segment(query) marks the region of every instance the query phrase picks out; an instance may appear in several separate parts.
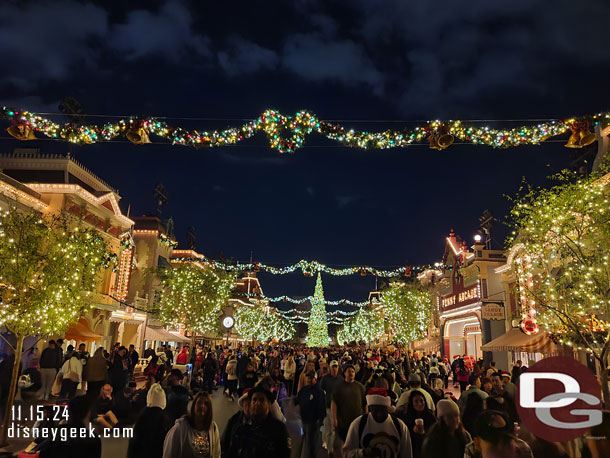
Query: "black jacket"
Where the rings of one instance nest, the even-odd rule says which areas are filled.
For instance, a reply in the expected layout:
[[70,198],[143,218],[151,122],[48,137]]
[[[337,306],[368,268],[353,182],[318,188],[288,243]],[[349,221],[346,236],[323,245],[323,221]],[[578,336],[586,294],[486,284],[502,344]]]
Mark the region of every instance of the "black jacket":
[[294,402],[300,406],[301,419],[307,423],[312,423],[318,420],[322,420],[326,415],[325,399],[324,394],[320,387],[317,384],[313,386],[309,385],[302,388],[298,393]]
[[57,369],[57,354],[56,350],[48,347],[42,351],[42,353],[39,360],[40,368],[50,368]]
[[290,450],[288,444],[288,435],[285,424],[269,415],[264,419],[243,424],[236,428],[227,457],[230,458],[290,458]]
[[134,425],[133,436],[129,442],[127,458],[138,458],[142,457],[153,458],[162,458],[164,440],[167,433],[171,427],[169,419],[164,410],[158,407],[146,407]]

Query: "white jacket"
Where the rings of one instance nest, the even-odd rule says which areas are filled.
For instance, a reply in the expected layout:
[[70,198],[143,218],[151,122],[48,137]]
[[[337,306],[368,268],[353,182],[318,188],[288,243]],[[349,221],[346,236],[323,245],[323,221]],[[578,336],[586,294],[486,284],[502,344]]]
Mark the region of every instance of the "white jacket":
[[[187,453],[188,448],[193,447],[192,442],[198,436],[193,427],[191,427],[186,418],[181,418],[176,421],[174,425],[167,434],[164,442],[163,451],[163,458],[180,458],[184,456],[197,456],[193,453]],[[212,422],[209,432],[210,450],[210,458],[220,458],[221,454],[220,436],[218,428],[215,422]]]
[[60,372],[62,375],[63,379],[69,379],[75,382],[82,382],[82,374],[83,366],[80,359],[71,357],[62,365]]

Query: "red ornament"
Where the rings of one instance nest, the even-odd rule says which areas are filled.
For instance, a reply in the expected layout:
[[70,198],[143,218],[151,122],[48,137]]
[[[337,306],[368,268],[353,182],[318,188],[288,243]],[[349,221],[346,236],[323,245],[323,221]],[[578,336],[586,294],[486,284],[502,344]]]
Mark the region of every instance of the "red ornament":
[[539,328],[537,324],[536,320],[530,317],[527,317],[521,321],[520,325],[523,332],[529,335],[535,334],[538,332]]

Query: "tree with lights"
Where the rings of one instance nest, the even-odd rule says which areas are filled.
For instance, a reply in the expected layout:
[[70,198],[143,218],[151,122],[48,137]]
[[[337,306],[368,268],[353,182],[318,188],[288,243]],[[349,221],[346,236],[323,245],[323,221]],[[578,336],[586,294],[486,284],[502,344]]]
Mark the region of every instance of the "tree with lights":
[[325,347],[329,345],[329,340],[327,320],[323,287],[320,273],[318,273],[313,299],[311,301],[311,306],[310,317],[308,325],[308,331],[306,340],[309,347]]
[[384,318],[393,341],[404,344],[420,339],[425,336],[428,328],[433,319],[435,311],[430,293],[421,288],[417,282],[392,282],[382,290],[381,301]]
[[184,263],[173,267],[158,268],[154,272],[161,281],[161,286],[156,299],[154,311],[165,324],[178,328],[183,326],[193,334],[198,333],[204,334],[208,333],[219,334],[220,330],[218,321],[223,306],[227,304],[234,286],[236,274],[208,265],[201,267],[188,263]]
[[343,325],[337,330],[337,340],[340,345],[353,342],[359,342],[363,341],[369,344],[382,337],[385,331],[385,324],[379,313],[368,306],[364,306],[359,310],[357,314],[345,321]]
[[266,306],[256,304],[252,306],[241,306],[236,309],[235,314],[235,329],[244,338],[250,340],[256,340],[265,343],[273,339],[284,341],[291,339],[296,333],[295,326],[287,319],[277,312],[273,312]]
[[592,354],[601,366],[601,382],[605,408],[610,408],[607,367],[610,348],[609,320],[610,316],[610,222],[608,176],[600,177],[579,178],[565,171],[555,177],[559,184],[550,189],[526,189],[515,199],[511,214],[514,227],[512,245],[523,314],[522,326],[526,332],[535,333],[539,325],[558,343],[585,350]]
[[10,414],[15,395],[24,341],[29,335],[42,337],[61,334],[89,308],[101,269],[108,265],[110,258],[106,241],[94,230],[81,227],[69,216],[54,216],[12,209],[0,215],[0,304],[0,325],[16,338],[15,344],[2,337],[7,345],[14,351],[15,357],[7,403],[4,414],[4,421],[0,434],[0,443],[6,444]]

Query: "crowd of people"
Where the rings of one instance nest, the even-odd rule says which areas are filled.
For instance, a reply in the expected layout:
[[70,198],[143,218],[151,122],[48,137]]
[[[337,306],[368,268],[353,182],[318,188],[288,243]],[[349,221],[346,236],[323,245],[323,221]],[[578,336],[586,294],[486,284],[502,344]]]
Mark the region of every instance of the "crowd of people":
[[[90,358],[81,345],[78,351],[70,347],[60,356],[61,342],[51,341],[40,357],[40,392],[43,400],[51,399],[59,377],[62,381],[56,402],[67,402],[73,414],[64,426],[93,424],[97,428],[116,428],[132,424],[134,433],[129,445],[128,457],[178,458],[182,457],[265,458],[299,456],[313,458],[325,452],[328,457],[463,458],[527,457],[534,458],[571,457],[574,444],[551,443],[536,437],[521,424],[515,401],[520,374],[528,369],[518,360],[509,372],[462,354],[451,359],[388,348],[371,350],[361,347],[314,349],[298,346],[240,347],[190,348],[187,344],[175,352],[168,348],[146,349],[142,384],[134,380],[134,370],[140,358],[133,346],[126,348],[117,343],[109,353],[99,347]],[[86,456],[61,442],[39,441],[40,457],[100,456],[99,438],[78,442],[77,446],[88,451]],[[240,408],[221,429],[214,420],[211,396],[216,389]],[[290,402],[300,414],[302,436],[299,441],[290,440],[284,414]],[[581,443],[579,451],[583,457],[610,456],[609,445]],[[607,429],[609,420],[605,414],[603,427]]]

